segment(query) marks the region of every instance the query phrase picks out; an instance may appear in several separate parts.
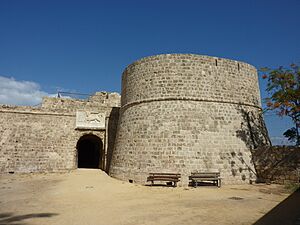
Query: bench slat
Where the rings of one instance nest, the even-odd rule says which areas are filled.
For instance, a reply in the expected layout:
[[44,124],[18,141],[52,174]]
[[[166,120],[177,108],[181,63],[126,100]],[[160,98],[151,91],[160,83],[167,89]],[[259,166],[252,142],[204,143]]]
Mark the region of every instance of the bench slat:
[[176,178],[180,178],[180,176],[176,176],[166,175],[151,175],[148,177],[169,177]]
[[219,178],[219,176],[201,176],[197,175],[193,175],[189,177],[192,178]]
[[191,178],[192,180],[203,181],[209,180],[210,181],[219,180],[219,178]]
[[158,175],[167,176],[179,176],[180,178],[181,174],[167,173],[149,173],[150,176],[160,176]]
[[220,175],[220,173],[191,173],[191,177],[219,177]]
[[147,181],[171,181],[178,182],[179,180],[180,179],[166,178],[147,178]]

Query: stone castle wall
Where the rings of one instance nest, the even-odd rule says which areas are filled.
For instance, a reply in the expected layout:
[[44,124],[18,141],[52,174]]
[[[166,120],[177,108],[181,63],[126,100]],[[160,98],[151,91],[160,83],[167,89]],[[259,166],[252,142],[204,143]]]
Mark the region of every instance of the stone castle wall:
[[[196,171],[220,171],[224,183],[244,183],[257,178],[250,150],[269,143],[268,136],[261,115],[261,107],[257,73],[254,67],[246,63],[220,58],[188,54],[169,54],[144,58],[128,66],[122,75],[122,96],[120,109],[120,95],[114,93],[98,92],[86,100],[45,97],[40,107],[0,106],[0,173],[13,172],[45,172],[71,170],[77,168],[77,143],[85,134],[92,134],[100,138],[103,143],[102,158],[100,167],[114,177],[124,180],[132,180],[138,183],[145,183],[149,172],[173,172],[182,174],[181,185],[187,185],[190,173]],[[96,129],[89,125],[103,119],[103,114],[106,122]],[[77,126],[82,119],[91,124]]]
[[282,184],[295,183],[300,183],[300,148],[293,146],[265,146],[253,150],[253,160],[257,171],[258,177],[262,182]]
[[[119,94],[98,93],[87,100],[82,100],[58,98],[44,98],[41,107],[0,106],[0,173],[13,172],[46,172],[70,170],[77,168],[77,151],[76,146],[79,139],[86,134],[92,134],[99,137],[105,145],[109,141],[114,140],[115,132],[114,124],[110,125],[111,132],[107,134],[105,130],[81,130],[75,129],[76,117],[76,111],[79,110],[91,112],[98,112],[105,113],[109,124],[111,124],[118,116],[114,109],[119,107],[120,98]],[[104,146],[106,151],[111,151],[110,148]],[[106,170],[106,164],[102,169]]]
[[[120,117],[116,141],[111,164],[110,173],[113,177],[125,180],[133,180],[139,183],[145,183],[149,172],[177,172],[182,174],[182,185],[186,185],[188,176],[193,171],[220,171],[225,183],[243,183],[255,178],[254,167],[252,162],[250,149],[252,144],[248,137],[249,133],[247,124],[256,124],[255,118],[260,118],[260,99],[257,73],[255,68],[248,64],[231,60],[205,56],[186,54],[171,54],[169,55],[161,55],[144,58],[128,66],[122,75],[122,87]],[[254,121],[246,121],[244,114],[251,115]]]

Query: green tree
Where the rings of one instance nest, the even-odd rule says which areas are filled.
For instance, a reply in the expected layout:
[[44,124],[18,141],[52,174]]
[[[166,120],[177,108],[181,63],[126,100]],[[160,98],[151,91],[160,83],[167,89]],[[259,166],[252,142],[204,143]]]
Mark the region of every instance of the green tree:
[[262,76],[262,78],[267,80],[267,86],[266,90],[270,96],[264,100],[266,100],[266,110],[271,110],[276,112],[276,114],[282,117],[287,116],[291,118],[295,126],[291,128],[284,132],[284,136],[288,138],[288,140],[294,142],[298,146],[300,146],[300,88],[300,70],[299,65],[293,64],[288,68],[280,67],[276,69],[262,68],[261,71],[265,73]]

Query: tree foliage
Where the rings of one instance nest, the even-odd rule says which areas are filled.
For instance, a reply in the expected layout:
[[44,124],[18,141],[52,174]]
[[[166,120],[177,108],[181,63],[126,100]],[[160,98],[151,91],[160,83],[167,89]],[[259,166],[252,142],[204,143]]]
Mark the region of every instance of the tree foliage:
[[267,86],[266,90],[270,96],[264,100],[266,101],[267,110],[271,110],[276,112],[276,114],[282,117],[287,116],[291,118],[295,126],[291,128],[284,132],[284,136],[289,140],[293,142],[298,146],[300,145],[300,136],[299,132],[300,128],[300,70],[299,65],[293,64],[288,68],[280,67],[276,69],[263,68],[260,70],[264,72],[262,78],[267,80]]

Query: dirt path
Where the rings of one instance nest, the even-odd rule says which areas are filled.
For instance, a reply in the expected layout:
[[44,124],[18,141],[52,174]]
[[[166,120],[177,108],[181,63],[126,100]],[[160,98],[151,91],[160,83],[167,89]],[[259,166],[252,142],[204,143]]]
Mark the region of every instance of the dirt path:
[[156,225],[160,224],[165,225],[170,224],[174,225],[199,224],[203,225],[228,224],[252,224],[288,196],[279,186],[252,185],[224,186],[220,189],[213,187],[185,188],[149,187],[127,183],[111,178],[101,171],[97,170],[82,170],[61,174],[15,175],[6,175],[1,177],[0,184],[0,224],[10,224],[47,225],[51,224],[70,225],[134,225],[139,224]]

